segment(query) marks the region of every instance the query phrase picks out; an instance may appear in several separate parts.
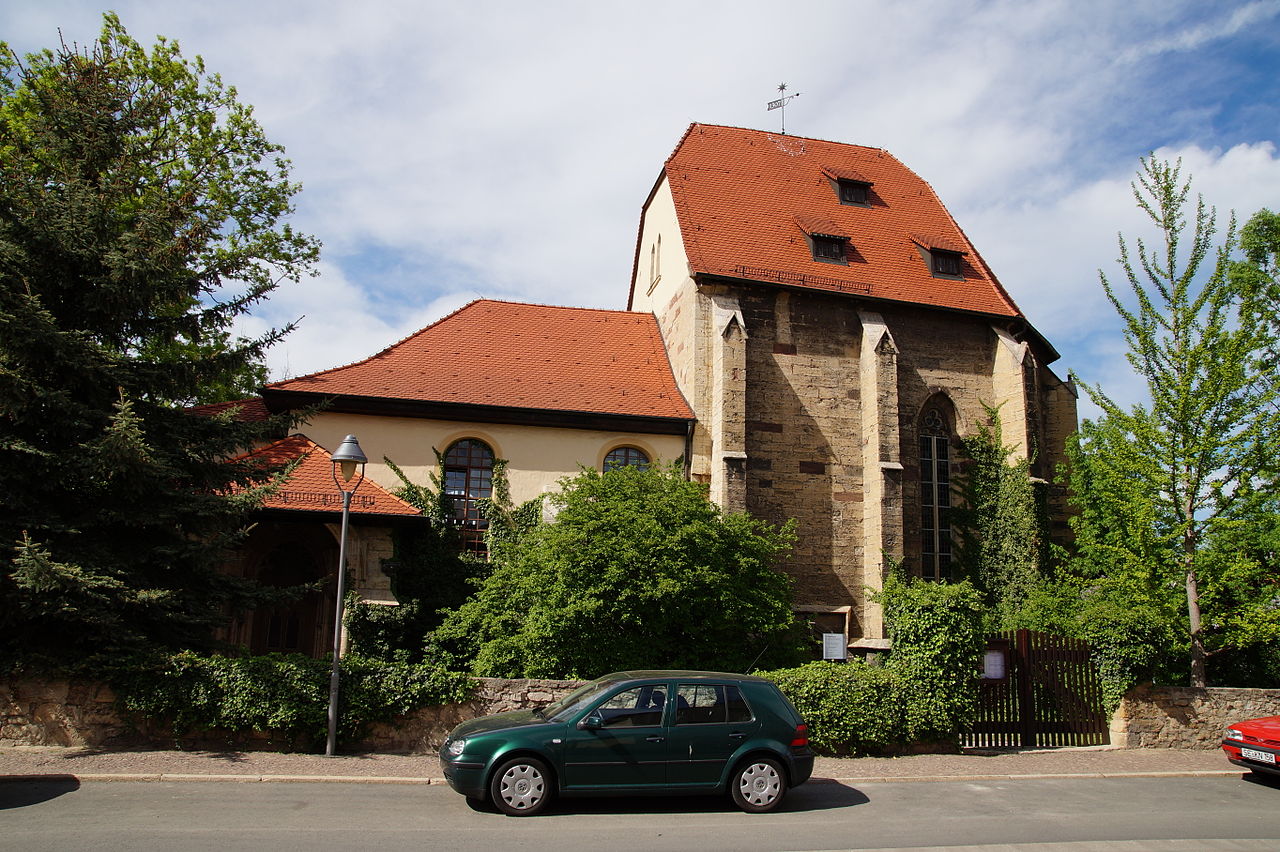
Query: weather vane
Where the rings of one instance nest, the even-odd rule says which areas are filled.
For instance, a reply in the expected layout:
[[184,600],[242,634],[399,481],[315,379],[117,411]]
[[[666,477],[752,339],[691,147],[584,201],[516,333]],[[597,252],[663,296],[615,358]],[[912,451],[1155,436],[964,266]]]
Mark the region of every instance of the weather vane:
[[785,82],[778,85],[778,92],[783,96],[775,100],[769,102],[767,106],[768,112],[777,109],[782,110],[781,115],[781,132],[785,135],[785,106],[791,100],[800,96],[798,92],[790,95],[786,95],[787,85]]

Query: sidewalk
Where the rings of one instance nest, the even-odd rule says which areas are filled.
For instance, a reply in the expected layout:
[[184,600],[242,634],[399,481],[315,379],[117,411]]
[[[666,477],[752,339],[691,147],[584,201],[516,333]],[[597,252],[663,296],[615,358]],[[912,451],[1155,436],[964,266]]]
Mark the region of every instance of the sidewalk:
[[[262,752],[170,751],[8,746],[0,748],[0,780],[25,780],[41,776],[72,776],[81,781],[270,781],[444,784],[437,757],[431,755],[359,754],[328,758],[320,755]],[[1243,771],[1229,764],[1220,750],[1124,749],[1097,747],[1000,752],[978,751],[947,755],[932,754],[887,758],[817,758],[813,777],[817,782],[866,783],[897,781],[995,780],[1014,777],[1239,776]]]

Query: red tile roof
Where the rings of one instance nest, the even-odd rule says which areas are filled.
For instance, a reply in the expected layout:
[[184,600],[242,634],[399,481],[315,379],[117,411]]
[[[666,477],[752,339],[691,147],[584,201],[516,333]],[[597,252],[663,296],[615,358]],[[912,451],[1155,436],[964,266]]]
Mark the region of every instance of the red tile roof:
[[362,362],[268,385],[266,389],[348,396],[660,418],[693,419],[693,413],[676,385],[655,318],[648,313],[545,306],[479,299]]
[[270,415],[263,400],[259,397],[195,406],[189,409],[191,412],[206,416],[214,416],[230,409],[235,409],[234,420],[249,422],[266,421]]
[[[762,131],[694,123],[666,163],[664,172],[673,196],[689,261],[695,273],[785,283],[821,289],[865,294],[871,297],[1004,316],[1022,316],[1019,310],[928,184],[885,150]],[[815,219],[829,220],[837,235],[847,235],[858,261],[845,266],[815,261],[802,229]],[[964,252],[961,281],[934,278],[912,237],[923,233],[939,241],[935,247]],[[871,183],[868,206],[842,205],[828,175]]]
[[804,233],[811,235],[848,237],[848,230],[827,217],[801,214],[794,217],[796,223]]
[[[302,459],[281,488],[265,501],[263,508],[311,512],[336,512],[341,510],[342,497],[333,479],[330,453],[304,435],[296,434],[248,454],[247,458],[259,460],[273,466]],[[367,478],[358,487],[352,498],[351,512],[355,514],[385,516],[417,516],[421,514],[415,507],[388,492]]]

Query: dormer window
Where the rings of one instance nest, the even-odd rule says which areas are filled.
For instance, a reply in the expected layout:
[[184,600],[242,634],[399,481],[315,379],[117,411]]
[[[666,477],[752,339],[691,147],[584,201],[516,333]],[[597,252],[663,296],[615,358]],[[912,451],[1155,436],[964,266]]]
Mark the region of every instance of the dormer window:
[[840,203],[845,204],[864,206],[868,203],[868,194],[869,184],[845,180],[837,181],[839,191]]
[[913,234],[911,238],[918,248],[922,257],[928,265],[928,269],[933,276],[945,278],[962,278],[964,266],[962,256],[967,254],[965,246],[958,240],[944,236]]
[[839,202],[844,205],[861,206],[869,206],[871,181],[864,177],[861,173],[845,167],[824,167],[821,172],[832,182]]
[[793,219],[809,240],[813,260],[829,263],[847,264],[848,260],[849,237],[843,233],[836,223],[823,217],[804,215],[797,215]]

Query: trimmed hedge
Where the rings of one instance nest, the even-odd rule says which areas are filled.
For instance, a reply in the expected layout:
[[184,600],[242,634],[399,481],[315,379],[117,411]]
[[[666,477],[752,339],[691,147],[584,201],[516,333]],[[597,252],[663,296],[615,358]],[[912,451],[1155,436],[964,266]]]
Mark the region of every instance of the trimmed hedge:
[[916,744],[957,743],[959,734],[970,726],[976,710],[978,664],[984,641],[981,600],[969,582],[950,584],[908,580],[891,573],[877,598],[882,604],[894,648],[883,665],[872,665],[856,660],[845,663],[815,662],[796,668],[760,673],[775,682],[806,719],[813,748],[821,753],[841,755],[900,751]]
[[[166,657],[136,661],[119,668],[110,678],[120,709],[171,724],[175,735],[214,730],[235,733],[262,732],[283,738],[292,746],[302,743],[322,742],[326,739],[331,661],[296,655],[271,654],[254,657],[202,656],[189,651]],[[425,665],[383,662],[347,655],[340,663],[339,735],[344,739],[358,738],[370,722],[386,721],[425,706],[464,701],[472,696],[477,684],[468,676]]]
[[902,704],[894,673],[885,667],[870,666],[860,660],[846,663],[814,662],[797,668],[758,673],[777,684],[805,718],[808,725],[811,746],[819,753],[838,755],[886,751],[903,741]]

